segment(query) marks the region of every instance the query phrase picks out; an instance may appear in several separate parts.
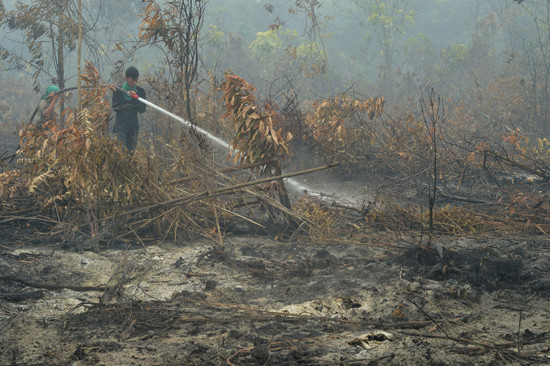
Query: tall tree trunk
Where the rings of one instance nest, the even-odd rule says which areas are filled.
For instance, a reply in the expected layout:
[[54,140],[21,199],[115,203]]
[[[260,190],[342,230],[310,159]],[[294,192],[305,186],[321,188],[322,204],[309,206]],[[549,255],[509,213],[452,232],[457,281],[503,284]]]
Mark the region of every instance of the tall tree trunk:
[[382,81],[387,91],[387,96],[393,96],[393,82],[392,84],[393,76],[393,52],[391,42],[393,41],[390,37],[391,30],[390,32],[385,25],[383,26],[383,50],[384,64],[382,77]]
[[[58,86],[62,91],[65,87],[64,68],[64,40],[62,28],[62,24],[64,23],[63,1],[58,4],[58,23],[59,21],[57,32],[58,30],[57,39],[57,62],[56,73]],[[60,110],[63,111],[64,109],[64,103],[63,98],[60,98]]]
[[77,112],[81,111],[82,106],[81,89],[81,63],[82,41],[82,35],[83,31],[82,22],[82,0],[79,0],[78,5],[78,24],[79,28],[78,43],[78,51],[77,74],[77,85],[78,103]]
[[57,39],[57,66],[56,70],[57,82],[60,89],[65,89],[64,68],[64,40],[62,28],[62,25],[64,22],[63,4],[58,4],[58,22],[59,20]]
[[193,40],[194,41],[193,20],[194,15],[193,10],[193,4],[189,2],[187,10],[187,27],[184,33],[185,37],[185,65],[184,76],[183,80],[185,91],[186,110],[187,116],[190,121],[194,120],[192,115],[191,100],[191,95],[190,90],[194,77],[196,53],[192,51],[194,47]]

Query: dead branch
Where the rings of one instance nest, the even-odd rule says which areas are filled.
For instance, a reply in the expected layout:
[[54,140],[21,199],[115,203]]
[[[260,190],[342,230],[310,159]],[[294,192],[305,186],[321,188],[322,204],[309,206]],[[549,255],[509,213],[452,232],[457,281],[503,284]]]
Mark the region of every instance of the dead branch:
[[[272,164],[278,160],[275,158],[263,161],[257,162],[250,164],[242,165],[235,167],[231,167],[220,169],[215,171],[215,173],[229,173],[244,170],[251,169],[265,165]],[[184,182],[196,179],[199,179],[205,177],[201,174],[197,174],[192,176],[184,177],[172,180],[167,184],[175,184]]]
[[23,279],[12,276],[0,276],[0,280],[10,281],[17,282],[29,287],[45,289],[50,290],[58,290],[67,289],[75,291],[83,292],[94,291],[104,291],[108,287],[104,285],[96,286],[78,286],[58,284],[53,284],[33,282]]
[[550,180],[550,175],[546,172],[540,169],[526,165],[490,150],[484,150],[483,152],[491,155],[498,160],[504,162],[509,165],[513,167],[518,168],[524,171],[537,176],[541,178],[546,181]]
[[490,204],[492,203],[484,200],[465,197],[460,196],[452,195],[445,193],[438,187],[437,186],[437,191],[440,196],[447,199],[464,202],[475,204]]
[[[210,198],[229,193],[255,185],[301,175],[307,174],[324,170],[337,166],[337,164],[329,164],[319,167],[260,179],[253,181],[231,185],[210,191],[204,191],[194,194],[178,197],[174,199],[151,205],[130,210],[109,219],[115,219],[103,228],[97,235],[77,247],[81,250],[89,250],[100,241],[113,238],[115,230],[121,226],[127,224],[131,216],[141,214],[147,211],[188,203],[206,198]],[[295,214],[289,209],[278,202],[266,196],[250,190],[246,192],[255,196],[264,203],[270,206],[289,216],[302,221],[299,215]]]
[[44,293],[44,291],[38,290],[36,291],[25,292],[7,293],[0,293],[0,298],[16,302],[29,299],[38,299],[42,297]]
[[323,166],[292,173],[282,174],[282,175],[264,178],[253,181],[228,186],[211,191],[205,191],[187,196],[180,197],[156,204],[138,208],[128,211],[119,216],[130,215],[140,213],[154,209],[160,208],[177,204],[189,203],[202,198],[210,196],[212,197],[225,194],[239,189],[251,186],[273,181],[316,172],[328,169],[336,166],[339,164],[328,164]]
[[511,355],[520,358],[538,361],[547,361],[541,357],[532,356],[525,354],[520,355],[508,348],[515,348],[522,345],[531,345],[545,342],[549,337],[542,337],[538,339],[530,341],[512,342],[497,344],[476,341],[464,338],[445,335],[440,335],[420,333],[403,331],[399,331],[401,334],[415,337],[439,339],[447,339],[459,343],[477,346],[490,350],[495,350],[502,353]]
[[[228,214],[239,218],[248,222],[261,228],[265,229],[265,226],[259,223],[244,216],[240,215],[236,213],[226,209],[222,207],[219,207],[219,209]],[[262,201],[256,200],[255,203],[259,203]]]

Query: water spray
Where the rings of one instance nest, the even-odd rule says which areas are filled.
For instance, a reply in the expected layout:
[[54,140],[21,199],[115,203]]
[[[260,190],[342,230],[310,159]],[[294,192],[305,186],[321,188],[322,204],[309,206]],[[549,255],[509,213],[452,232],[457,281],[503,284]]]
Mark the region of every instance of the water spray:
[[228,143],[205,130],[178,116],[140,97],[136,94],[131,95],[125,90],[115,85],[116,90],[125,94],[128,94],[131,98],[135,99],[172,118],[176,120],[184,125],[188,127],[193,128],[198,131],[205,135],[211,140],[223,147],[230,150],[230,146]]
[[[159,106],[154,104],[149,101],[142,98],[135,94],[130,95],[129,92],[115,85],[116,90],[123,93],[128,95],[132,98],[137,100],[147,105],[169,117],[173,118],[185,126],[193,128],[208,137],[210,140],[227,149],[231,149],[231,146],[226,142],[207,131],[176,115],[164,109]],[[308,192],[309,195],[321,197],[323,196],[322,192],[315,192],[310,188],[305,186],[294,179],[289,178],[285,181],[294,188],[293,189],[299,192]]]

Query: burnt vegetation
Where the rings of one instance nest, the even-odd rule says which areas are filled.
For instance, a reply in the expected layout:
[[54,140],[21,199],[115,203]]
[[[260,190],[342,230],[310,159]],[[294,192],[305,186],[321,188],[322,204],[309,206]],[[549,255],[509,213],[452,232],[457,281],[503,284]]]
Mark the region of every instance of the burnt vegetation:
[[[94,65],[88,64],[83,75],[83,109],[76,113],[69,108],[63,111],[64,125],[51,121],[45,130],[29,123],[20,133],[21,148],[15,156],[5,153],[1,175],[2,217],[0,224],[6,226],[7,240],[21,240],[21,235],[43,239],[44,233],[53,241],[69,247],[83,240],[102,246],[123,239],[149,241],[206,236],[221,245],[224,236],[244,222],[267,234],[263,213],[268,213],[272,234],[283,237],[307,232],[313,242],[344,235],[360,242],[371,228],[383,228],[398,235],[409,236],[420,245],[429,244],[431,236],[452,235],[545,234],[549,231],[547,189],[550,172],[547,156],[548,141],[544,138],[529,139],[519,126],[501,128],[499,134],[483,135],[482,129],[471,133],[461,128],[467,113],[448,104],[431,89],[423,93],[419,101],[420,115],[407,111],[395,116],[384,110],[384,98],[380,96],[366,98],[351,92],[300,106],[296,100],[283,101],[291,106],[282,113],[273,100],[261,102],[253,95],[255,88],[238,76],[228,72],[222,85],[209,98],[212,109],[227,111],[221,118],[224,136],[233,136],[233,165],[224,167],[209,157],[213,148],[207,138],[198,132],[171,125],[171,137],[154,136],[148,148],[129,156],[107,133],[109,102]],[[376,188],[374,196],[358,204],[343,204],[329,197],[324,200],[304,192],[288,196],[281,167],[286,164],[300,175],[329,168],[345,180],[357,180]],[[313,158],[306,161],[292,155],[294,150]],[[217,113],[210,110],[201,112],[205,116]],[[15,157],[16,165],[7,163]]]

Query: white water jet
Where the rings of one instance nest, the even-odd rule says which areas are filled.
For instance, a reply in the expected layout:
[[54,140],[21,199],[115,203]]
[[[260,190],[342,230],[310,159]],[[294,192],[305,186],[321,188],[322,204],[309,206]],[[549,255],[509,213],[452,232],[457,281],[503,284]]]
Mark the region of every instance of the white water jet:
[[205,130],[199,127],[194,125],[190,122],[166,110],[142,98],[137,97],[137,100],[149,106],[170,117],[176,120],[184,125],[195,129],[208,137],[210,140],[227,149],[230,149],[230,145],[226,142]]
[[[288,184],[293,192],[297,194],[305,193],[308,195],[324,199],[330,198],[332,200],[347,204],[355,202],[355,204],[360,203],[350,195],[344,192],[341,185],[332,185],[333,189],[329,189],[325,186],[323,190],[314,190],[313,188],[306,185],[293,178],[285,178],[286,183]],[[205,135],[209,139],[225,149],[231,150],[231,146],[225,141],[207,131],[176,115],[142,98],[137,97],[137,100],[170,117],[176,120],[185,126],[192,128]]]

